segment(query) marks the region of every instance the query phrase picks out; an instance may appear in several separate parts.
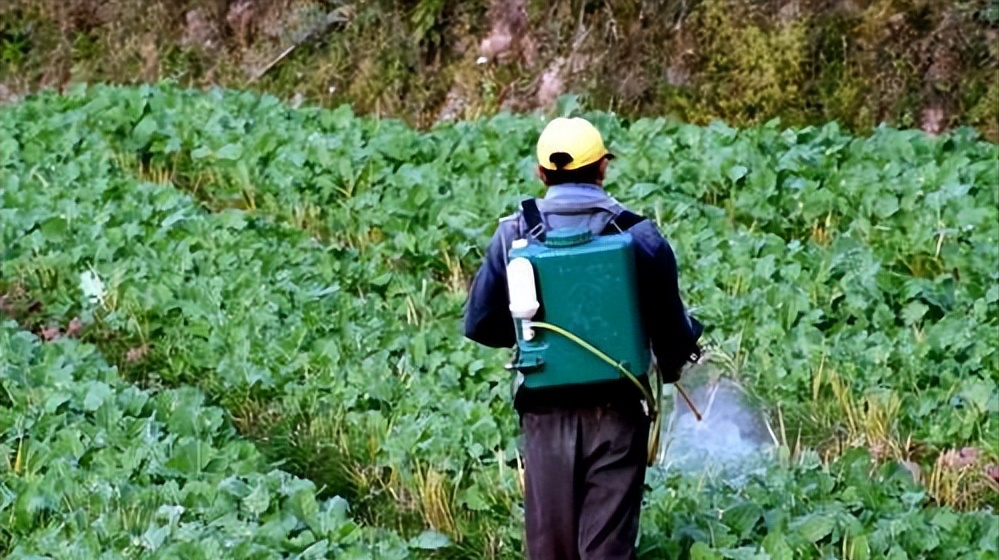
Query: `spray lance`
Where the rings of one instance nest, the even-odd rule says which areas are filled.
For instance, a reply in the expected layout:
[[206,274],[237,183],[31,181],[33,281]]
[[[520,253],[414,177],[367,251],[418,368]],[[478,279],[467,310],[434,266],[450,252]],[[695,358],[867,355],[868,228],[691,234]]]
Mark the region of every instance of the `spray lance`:
[[[662,419],[661,409],[662,395],[662,379],[656,364],[656,393],[654,397],[628,368],[588,342],[570,331],[554,324],[533,320],[541,306],[537,296],[536,280],[532,263],[526,257],[515,257],[507,263],[507,277],[509,297],[509,309],[521,336],[528,342],[535,338],[535,329],[543,329],[559,334],[589,352],[615,369],[622,375],[632,381],[645,398],[653,418],[653,424],[648,443],[648,462],[650,466],[654,463],[660,446]],[[674,383],[678,391],[693,413],[698,421],[702,421],[702,415],[684,390],[678,383]],[[527,240],[519,239],[513,242],[513,249],[521,249],[527,246]]]
[[698,421],[702,421],[702,415],[679,383],[674,383],[674,384],[681,396],[687,404],[695,416]]

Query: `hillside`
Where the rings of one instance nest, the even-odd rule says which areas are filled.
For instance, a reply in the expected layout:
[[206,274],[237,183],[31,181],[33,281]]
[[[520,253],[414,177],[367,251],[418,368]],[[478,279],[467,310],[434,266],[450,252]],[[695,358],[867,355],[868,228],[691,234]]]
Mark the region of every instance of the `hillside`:
[[7,0],[0,8],[0,97],[13,98],[41,88],[59,88],[79,82],[125,84],[171,80],[187,86],[218,86],[271,93],[292,103],[349,104],[360,113],[399,117],[420,128],[440,121],[512,111],[550,110],[561,94],[582,94],[587,107],[630,117],[669,115],[699,125],[718,118],[734,126],[761,124],[778,117],[786,125],[817,125],[836,120],[847,130],[865,134],[881,123],[937,133],[960,125],[976,126],[988,139],[999,141],[999,0],[691,0],[630,2],[493,0],[350,1],[346,0],[172,0]]

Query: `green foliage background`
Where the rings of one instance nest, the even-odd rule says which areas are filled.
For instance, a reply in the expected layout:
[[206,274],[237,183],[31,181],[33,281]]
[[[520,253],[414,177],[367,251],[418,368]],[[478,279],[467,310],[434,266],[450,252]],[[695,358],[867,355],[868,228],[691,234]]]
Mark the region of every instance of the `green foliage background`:
[[[0,470],[0,552],[10,557],[291,558],[520,558],[522,539],[516,424],[504,354],[474,345],[460,335],[465,286],[496,223],[523,196],[539,192],[531,146],[543,119],[509,113],[417,131],[399,120],[357,115],[349,106],[291,108],[273,96],[219,89],[203,92],[163,85],[77,88],[0,107]],[[588,112],[618,154],[606,187],[621,201],[655,220],[677,250],[685,296],[705,323],[716,367],[748,388],[773,419],[779,447],[733,476],[708,470],[689,476],[654,468],[642,522],[642,558],[995,558],[999,488],[985,469],[999,461],[999,265],[998,148],[967,127],[939,137],[880,126],[871,136],[855,137],[834,123],[813,127],[690,125],[659,118],[628,120],[603,112]],[[943,462],[955,449],[976,455],[965,466]]]

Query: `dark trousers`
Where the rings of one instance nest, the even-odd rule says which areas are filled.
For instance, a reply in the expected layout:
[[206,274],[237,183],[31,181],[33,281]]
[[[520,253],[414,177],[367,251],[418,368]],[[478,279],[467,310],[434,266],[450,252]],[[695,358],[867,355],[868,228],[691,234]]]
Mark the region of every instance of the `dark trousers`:
[[526,525],[527,551],[529,560],[634,560],[646,469],[648,436],[650,422],[638,402],[627,405],[611,405],[573,409],[548,409],[521,413],[521,424],[524,437]]

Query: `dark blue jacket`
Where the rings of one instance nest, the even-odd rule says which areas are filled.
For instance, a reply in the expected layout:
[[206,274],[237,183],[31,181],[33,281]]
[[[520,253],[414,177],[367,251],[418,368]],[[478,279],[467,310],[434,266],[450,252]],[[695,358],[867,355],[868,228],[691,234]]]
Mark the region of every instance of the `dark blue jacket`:
[[[643,220],[627,229],[634,239],[639,299],[651,347],[665,382],[675,382],[684,364],[699,354],[698,341],[703,329],[699,322],[689,316],[680,295],[676,258],[671,247],[651,220]],[[522,216],[518,213],[502,219],[491,240],[484,259],[471,284],[465,312],[465,337],[484,345],[497,348],[515,347],[516,340],[512,317],[510,313],[505,270],[507,253],[513,240],[523,236],[527,228]],[[538,202],[548,228],[584,226],[597,234],[605,230],[615,214],[627,210],[598,186],[573,184],[549,187],[544,198]],[[547,393],[560,392],[557,401],[585,405],[605,400],[617,393],[629,399],[640,394],[628,380],[619,383],[567,390],[519,390],[517,398],[519,410],[534,404],[541,405],[555,397]],[[593,208],[592,212],[580,213],[579,207]]]

